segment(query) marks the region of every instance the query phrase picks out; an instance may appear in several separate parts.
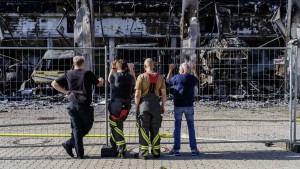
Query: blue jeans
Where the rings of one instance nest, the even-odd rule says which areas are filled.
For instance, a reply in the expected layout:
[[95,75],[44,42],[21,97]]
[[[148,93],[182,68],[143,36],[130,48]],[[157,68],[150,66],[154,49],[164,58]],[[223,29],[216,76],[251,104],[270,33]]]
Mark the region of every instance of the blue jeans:
[[197,146],[195,133],[194,124],[194,107],[174,107],[175,124],[174,137],[174,145],[173,149],[176,150],[180,150],[180,146],[181,140],[180,136],[181,134],[181,123],[183,114],[185,114],[186,119],[188,127],[189,135],[189,141],[191,150],[197,150]]

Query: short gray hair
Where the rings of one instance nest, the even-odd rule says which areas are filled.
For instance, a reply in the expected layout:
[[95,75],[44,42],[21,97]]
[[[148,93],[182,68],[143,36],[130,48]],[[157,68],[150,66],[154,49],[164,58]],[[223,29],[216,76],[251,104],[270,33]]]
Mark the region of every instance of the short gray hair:
[[85,58],[82,56],[76,56],[74,57],[73,58],[73,64],[77,66],[78,66],[82,65],[85,61]]
[[185,73],[190,73],[191,71],[191,66],[187,63],[185,62],[180,65],[181,69],[183,69]]

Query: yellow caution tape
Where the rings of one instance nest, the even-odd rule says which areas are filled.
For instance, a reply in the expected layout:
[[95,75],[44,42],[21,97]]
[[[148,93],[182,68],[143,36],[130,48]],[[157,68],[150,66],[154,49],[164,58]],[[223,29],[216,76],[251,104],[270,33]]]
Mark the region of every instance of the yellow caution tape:
[[[25,133],[27,134],[21,133],[7,133],[9,134],[4,133],[0,133],[0,136],[4,136],[17,137],[71,137],[71,134],[33,134]],[[84,137],[106,137],[106,135],[104,134],[88,134]],[[163,133],[165,134],[160,134],[160,137],[163,138],[170,138],[173,136],[169,133]],[[126,135],[125,133],[124,137],[138,137],[138,135]],[[110,137],[110,134],[107,136]]]

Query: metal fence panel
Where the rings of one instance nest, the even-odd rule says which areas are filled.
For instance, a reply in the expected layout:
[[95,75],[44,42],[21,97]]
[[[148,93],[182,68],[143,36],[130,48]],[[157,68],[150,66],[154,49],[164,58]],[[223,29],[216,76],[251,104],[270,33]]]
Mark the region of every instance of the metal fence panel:
[[[62,137],[63,140],[70,135],[70,122],[66,107],[67,100],[64,96],[51,88],[50,84],[53,80],[62,75],[66,71],[72,69],[72,59],[75,54],[79,54],[77,48],[12,48],[0,48],[1,76],[1,84],[0,89],[1,93],[0,104],[0,118],[1,136],[15,136],[17,140],[13,143],[20,144],[21,140],[29,140],[26,144],[34,143],[36,139],[27,139],[22,137],[31,137],[35,138],[42,137]],[[99,138],[105,138],[105,110],[100,104],[104,99],[105,88],[101,87],[94,90],[93,98],[95,106],[95,122],[90,134],[91,143],[100,143]],[[92,48],[94,53],[93,58],[94,62],[93,72],[98,76],[104,77],[105,73],[105,64],[104,59],[105,52],[104,48]],[[47,144],[53,144],[52,141]]]
[[[200,77],[200,83],[195,89],[196,96],[195,109],[195,125],[198,142],[254,142],[285,141],[289,140],[289,93],[288,60],[287,61],[288,48],[203,48],[189,49],[195,51],[195,54],[188,56],[181,56],[181,48],[170,48],[126,47],[115,47],[116,59],[124,59],[135,64],[135,70],[137,75],[143,72],[143,61],[150,56],[154,60],[156,71],[166,77],[169,64],[176,64],[176,70],[172,73],[178,73],[180,61],[186,61],[197,65],[197,71]],[[171,136],[174,129],[173,115],[172,94],[173,90],[172,86],[167,85],[169,98],[169,105],[168,110],[164,115],[164,119],[162,130],[168,132]],[[182,139],[188,142],[188,133],[187,126],[184,121],[182,124]]]
[[[202,48],[190,49],[196,51],[194,58],[181,55],[181,48],[134,47],[115,47],[115,59],[122,58],[135,65],[136,76],[143,72],[143,61],[148,57],[152,57],[155,62],[155,70],[166,77],[168,70],[168,65],[172,63],[177,65],[174,73],[178,72],[180,60],[186,60],[196,64],[200,79],[200,83],[195,89],[196,94],[195,111],[195,126],[198,143],[237,142],[256,142],[285,141],[289,140],[290,123],[289,112],[289,83],[288,60],[287,56],[289,48]],[[34,69],[36,78],[44,74],[49,81],[71,67],[66,59],[60,60],[54,63],[53,59],[42,64],[44,54],[50,49],[46,48],[0,48],[2,79],[2,86],[1,91],[2,95],[0,107],[1,136],[64,137],[70,133],[70,125],[69,118],[65,109],[66,102],[62,96],[51,90],[49,84],[35,83],[29,80]],[[105,103],[105,87],[99,89],[95,88],[94,98],[95,112],[95,123],[87,139],[92,140],[88,143],[102,144],[106,143]],[[161,130],[162,142],[173,143],[172,137],[174,128],[172,86],[167,85],[168,99]],[[110,64],[105,62],[105,48],[93,48],[94,54],[94,71],[97,76],[105,77],[105,72]],[[138,143],[134,107],[124,125],[124,133],[128,143]],[[182,141],[188,143],[188,130],[184,119],[182,125]],[[54,50],[73,50],[76,54],[76,49],[70,48],[50,48]],[[55,74],[45,75],[47,71],[57,69]],[[15,81],[7,80],[14,76],[18,76]],[[11,66],[18,62],[23,66]],[[27,85],[20,86],[24,81],[28,81]]]

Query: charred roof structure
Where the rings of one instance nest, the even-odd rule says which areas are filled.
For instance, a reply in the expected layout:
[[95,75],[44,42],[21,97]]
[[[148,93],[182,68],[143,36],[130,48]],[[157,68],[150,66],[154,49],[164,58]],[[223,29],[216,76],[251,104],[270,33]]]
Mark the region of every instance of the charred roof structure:
[[[158,43],[162,46],[180,46],[180,32],[181,26],[180,22],[182,14],[188,11],[182,11],[183,1],[193,1],[191,0],[162,0],[158,1],[138,0],[116,0],[112,1],[104,0],[88,0],[88,5],[91,9],[91,15],[93,18],[94,46],[99,46],[108,42],[108,38],[115,38],[115,44],[147,42],[152,43]],[[77,1],[63,0],[1,0],[0,5],[0,36],[1,46],[46,46],[50,38],[54,47],[65,46],[74,46],[74,23],[76,16]],[[258,46],[280,36],[280,31],[272,24],[271,19],[277,9],[281,11],[282,22],[286,14],[287,1],[277,0],[261,0],[257,1],[239,0],[217,0],[213,1],[205,0],[198,0],[196,6],[192,7],[197,10],[196,16],[199,22],[200,38],[198,46],[203,46],[221,31],[223,35],[230,38],[237,37],[243,39],[247,42],[252,42],[254,37]],[[269,44],[272,46],[283,46],[282,39]],[[216,9],[215,4],[217,4],[217,9],[219,18],[218,22],[216,19]]]

